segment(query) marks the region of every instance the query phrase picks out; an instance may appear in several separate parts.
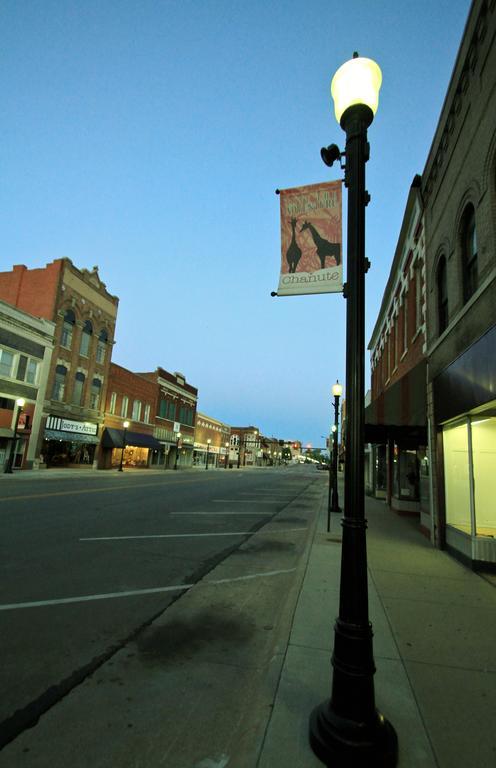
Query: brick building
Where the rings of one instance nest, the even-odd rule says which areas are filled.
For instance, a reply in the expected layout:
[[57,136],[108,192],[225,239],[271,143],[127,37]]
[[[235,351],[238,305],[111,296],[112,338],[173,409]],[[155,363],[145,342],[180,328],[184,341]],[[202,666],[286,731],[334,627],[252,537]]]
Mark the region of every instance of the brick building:
[[432,443],[433,516],[436,542],[475,567],[496,566],[496,520],[494,500],[496,493],[496,114],[496,4],[494,0],[473,0],[446,96],[422,177],[426,241],[427,311],[427,410]]
[[104,428],[102,436],[99,468],[117,468],[121,463],[125,467],[147,467],[159,464],[159,455],[161,451],[161,445],[154,436],[157,401],[157,387],[155,383],[114,363],[110,363],[105,413]]
[[208,459],[208,466],[218,467],[221,466],[226,468],[229,456],[229,448],[231,432],[230,427],[222,422],[197,411],[196,416],[193,464],[207,466]]
[[231,427],[230,449],[229,460],[231,464],[238,466],[254,465],[261,463],[262,453],[260,430],[253,426],[246,426],[244,427]]
[[429,486],[426,474],[428,463],[426,403],[425,316],[425,243],[422,200],[420,190],[421,178],[417,175],[412,182],[387,284],[369,345],[371,356],[371,402],[366,408],[366,441],[374,445],[368,456],[370,471],[366,476],[370,484],[368,491],[381,498],[386,498],[391,508],[398,512],[422,515],[422,525],[429,529]]
[[157,457],[157,463],[167,468],[183,467],[192,466],[195,435],[195,420],[198,395],[198,390],[187,382],[185,376],[179,372],[171,373],[160,367],[153,371],[139,374],[156,385],[156,411],[154,435],[161,445],[160,451]]
[[[2,472],[12,450],[14,450],[13,467],[31,469],[36,465],[42,415],[49,375],[54,340],[55,324],[47,320],[33,316],[0,300],[0,472]],[[17,433],[14,437],[18,398],[25,401],[19,416]]]
[[23,265],[17,265],[9,272],[0,272],[0,299],[33,315],[48,319],[56,324],[54,349],[49,373],[39,442],[32,460],[40,461],[40,466],[57,466],[96,467],[98,462],[98,446],[104,418],[104,408],[118,305],[118,299],[109,293],[99,276],[97,266],[90,270],[76,268],[68,258],[55,260],[40,269],[28,269]]

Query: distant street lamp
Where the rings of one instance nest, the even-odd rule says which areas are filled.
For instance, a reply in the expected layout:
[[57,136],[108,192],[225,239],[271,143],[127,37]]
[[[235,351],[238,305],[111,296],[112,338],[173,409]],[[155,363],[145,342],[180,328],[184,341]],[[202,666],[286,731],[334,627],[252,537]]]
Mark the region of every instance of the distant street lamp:
[[237,435],[238,445],[238,452],[237,467],[239,470],[241,463],[241,435]]
[[225,461],[225,469],[229,468],[228,467],[229,461],[229,442],[226,442],[225,445],[226,452]]
[[332,476],[333,477],[332,488],[332,494],[331,511],[334,513],[340,513],[338,487],[338,431],[339,409],[339,402],[343,389],[338,380],[332,387],[332,393],[334,396],[334,423],[332,428],[333,436]]
[[175,460],[173,469],[177,471],[178,465],[178,460],[180,445],[181,434],[179,431],[177,434],[176,449]]
[[123,470],[123,456],[126,445],[127,431],[127,430],[129,426],[129,420],[128,422],[127,420],[123,422],[123,429],[124,427],[123,436],[123,442],[121,450],[120,463],[118,470],[122,472]]
[[16,403],[17,407],[14,426],[12,442],[10,451],[8,459],[5,464],[4,473],[13,473],[13,468],[17,445],[17,433],[20,415],[25,404],[25,399],[21,397],[16,399]]
[[[342,540],[341,575],[339,614],[335,624],[334,649],[332,656],[333,676],[331,698],[315,708],[310,717],[310,744],[315,754],[326,766],[340,766],[393,768],[397,765],[398,749],[397,737],[392,725],[376,710],[373,678],[375,670],[372,642],[372,627],[369,620],[364,485],[364,421],[365,295],[365,274],[369,266],[365,256],[365,208],[370,198],[365,188],[365,164],[369,157],[367,131],[377,109],[382,76],[380,69],[374,61],[354,54],[353,58],[340,67],[332,79],[331,92],[334,100],[336,117],[346,134],[345,156],[346,160],[345,181],[348,192],[346,315],[346,389],[347,395],[345,493]],[[335,144],[321,150],[322,159],[329,166],[343,155]]]
[[207,447],[206,460],[205,469],[208,470],[209,448],[210,450],[211,439],[207,439]]

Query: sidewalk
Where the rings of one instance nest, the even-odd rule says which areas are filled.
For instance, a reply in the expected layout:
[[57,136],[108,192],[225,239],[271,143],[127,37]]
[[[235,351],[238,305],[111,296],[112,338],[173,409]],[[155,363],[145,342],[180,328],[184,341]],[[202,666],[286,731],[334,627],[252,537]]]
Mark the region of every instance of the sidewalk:
[[[369,607],[374,634],[376,704],[397,730],[399,742],[399,768],[493,768],[496,764],[496,592],[493,586],[445,553],[435,549],[420,533],[414,520],[396,516],[381,502],[366,496],[366,515],[368,522]],[[326,510],[322,508],[295,614],[282,673],[258,768],[318,768],[321,764],[308,747],[308,716],[315,705],[330,697],[330,657],[333,645],[333,624],[338,612],[341,546],[340,542],[340,524],[333,515],[330,534],[326,533]]]

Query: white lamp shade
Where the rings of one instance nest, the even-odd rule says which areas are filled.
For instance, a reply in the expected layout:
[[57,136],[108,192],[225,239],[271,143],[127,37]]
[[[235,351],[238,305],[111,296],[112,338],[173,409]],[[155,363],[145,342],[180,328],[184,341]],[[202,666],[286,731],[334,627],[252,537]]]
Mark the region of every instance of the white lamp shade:
[[126,430],[129,426],[129,421],[124,421],[123,424],[123,426]]
[[332,386],[332,394],[335,396],[340,397],[342,394],[343,389],[342,385],[337,382]]
[[375,116],[378,107],[379,93],[382,81],[382,73],[377,63],[370,59],[362,57],[356,57],[344,63],[336,72],[331,83],[331,93],[334,103],[336,120],[340,123],[342,115],[349,107],[359,104],[368,105]]
[[21,398],[17,398],[16,403],[20,408],[24,407],[25,403],[26,402],[24,398],[20,397]]

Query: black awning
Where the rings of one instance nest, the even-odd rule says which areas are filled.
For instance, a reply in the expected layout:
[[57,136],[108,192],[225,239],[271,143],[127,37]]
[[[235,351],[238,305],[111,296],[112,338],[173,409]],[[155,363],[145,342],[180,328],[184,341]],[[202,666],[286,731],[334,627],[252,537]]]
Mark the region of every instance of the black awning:
[[[143,447],[157,450],[161,450],[161,443],[151,435],[147,434],[130,431],[126,431],[126,436],[125,445],[130,446]],[[124,430],[112,428],[105,428],[102,437],[101,445],[105,448],[124,448]]]
[[426,361],[423,360],[391,386],[385,390],[365,408],[365,442],[377,443],[386,441],[390,438],[404,441],[410,438],[421,444],[426,444],[427,436],[426,369]]

